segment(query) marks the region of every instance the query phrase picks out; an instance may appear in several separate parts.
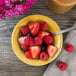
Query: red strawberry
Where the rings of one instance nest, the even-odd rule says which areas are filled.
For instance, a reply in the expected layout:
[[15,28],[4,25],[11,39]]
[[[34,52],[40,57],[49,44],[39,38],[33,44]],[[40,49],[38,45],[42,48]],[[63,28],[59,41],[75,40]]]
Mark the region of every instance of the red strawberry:
[[50,35],[50,33],[46,31],[40,31],[38,37],[43,38],[45,36]]
[[21,36],[18,40],[18,41],[21,45],[25,43],[24,41],[26,38],[26,36],[22,37]]
[[33,59],[34,57],[36,59],[38,56],[40,52],[40,47],[38,46],[32,46],[30,47],[29,48],[30,53]]
[[47,51],[50,57],[53,57],[55,54],[57,50],[58,49],[54,46],[50,45],[47,46]]
[[33,36],[36,36],[38,33],[40,28],[40,24],[35,22],[31,22],[33,23],[29,23],[28,26]]
[[41,25],[41,30],[46,30],[47,28],[47,23],[46,22],[42,22]]
[[25,35],[29,32],[29,28],[25,26],[23,26],[22,28],[21,26],[21,31],[23,35]]

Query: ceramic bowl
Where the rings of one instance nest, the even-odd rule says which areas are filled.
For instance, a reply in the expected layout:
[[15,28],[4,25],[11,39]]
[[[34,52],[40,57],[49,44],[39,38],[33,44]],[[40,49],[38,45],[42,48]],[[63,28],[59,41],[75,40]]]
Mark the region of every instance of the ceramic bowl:
[[51,58],[49,56],[49,59],[45,61],[43,61],[39,59],[38,60],[34,59],[28,59],[26,58],[24,53],[20,47],[19,42],[18,44],[18,39],[20,36],[20,29],[21,27],[26,25],[30,22],[43,22],[43,21],[47,22],[48,26],[48,29],[47,30],[53,33],[57,32],[61,30],[56,22],[50,18],[46,16],[40,15],[31,15],[29,16],[24,18],[18,22],[14,29],[12,34],[12,38],[11,41],[13,50],[17,57],[23,62],[30,65],[35,66],[40,66],[45,65],[52,62],[52,61],[56,59],[59,54],[60,54],[63,42],[63,38],[62,34],[61,34],[54,36],[54,44],[57,48],[58,49],[55,55]]

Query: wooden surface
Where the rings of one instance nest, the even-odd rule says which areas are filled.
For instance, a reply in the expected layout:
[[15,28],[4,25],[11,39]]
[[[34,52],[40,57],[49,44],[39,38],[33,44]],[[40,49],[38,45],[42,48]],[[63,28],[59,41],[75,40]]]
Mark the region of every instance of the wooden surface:
[[[62,15],[58,15],[49,10],[46,4],[46,1],[44,0],[37,0],[39,1],[35,3],[32,9],[31,9],[28,11],[30,12],[25,15],[20,16],[16,17],[12,18],[14,19],[0,20],[0,76],[42,76],[43,73],[46,69],[48,65],[39,67],[28,66],[30,65],[25,64],[18,59],[13,52],[11,45],[11,35],[13,28],[20,19],[22,19],[22,18],[32,14],[40,14],[45,15],[53,19],[60,25],[61,29],[64,29],[69,27],[72,26],[76,18],[76,7],[72,8],[72,10],[67,13]],[[64,35],[64,39],[66,37],[65,33]]]

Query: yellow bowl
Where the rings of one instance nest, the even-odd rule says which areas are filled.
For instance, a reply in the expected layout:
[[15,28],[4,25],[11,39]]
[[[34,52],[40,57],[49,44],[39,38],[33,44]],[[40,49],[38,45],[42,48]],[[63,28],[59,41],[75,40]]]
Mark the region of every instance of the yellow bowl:
[[43,22],[44,21],[48,23],[48,29],[49,31],[54,33],[60,31],[60,29],[57,23],[53,20],[52,19],[42,15],[32,15],[27,17],[26,17],[19,21],[17,25],[15,27],[12,34],[12,38],[11,43],[12,41],[12,47],[14,52],[19,59],[23,62],[30,65],[35,66],[40,66],[45,65],[51,62],[56,58],[57,58],[57,57],[61,51],[62,46],[63,42],[63,38],[62,34],[58,35],[57,34],[54,38],[54,44],[58,49],[55,55],[51,58],[49,56],[49,59],[45,61],[43,61],[39,59],[40,60],[32,59],[28,59],[26,58],[24,53],[21,49],[18,42],[18,39],[20,35],[20,28],[25,25],[26,25],[30,22]]

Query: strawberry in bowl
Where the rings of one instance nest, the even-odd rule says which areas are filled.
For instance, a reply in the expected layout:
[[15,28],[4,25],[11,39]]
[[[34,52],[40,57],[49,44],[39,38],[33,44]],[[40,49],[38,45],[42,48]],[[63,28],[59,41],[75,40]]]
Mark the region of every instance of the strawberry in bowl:
[[[44,60],[42,61],[48,60],[49,56],[51,59],[55,54],[57,50],[57,49],[53,44],[53,37],[49,31],[47,29],[48,24],[45,22],[40,22],[42,23],[36,22],[31,22],[26,25],[28,26],[25,26],[21,27],[21,31],[19,32],[23,35],[20,35],[19,39],[18,37],[18,41],[22,50],[24,51],[25,55],[26,58],[29,59],[37,59]],[[47,46],[45,47],[44,45],[44,48],[47,50],[43,50],[43,47],[40,46],[43,46],[43,44]]]
[[59,54],[60,54],[63,42],[63,38],[62,34],[57,35],[53,36],[52,36],[50,32],[56,33],[55,32],[61,31],[57,23],[53,20],[52,19],[42,15],[32,15],[27,17],[26,17],[19,21],[17,25],[15,27],[12,34],[12,40],[11,38],[12,46],[13,50],[17,57],[23,62],[30,65],[35,66],[40,66],[45,65],[51,62],[56,59]]

